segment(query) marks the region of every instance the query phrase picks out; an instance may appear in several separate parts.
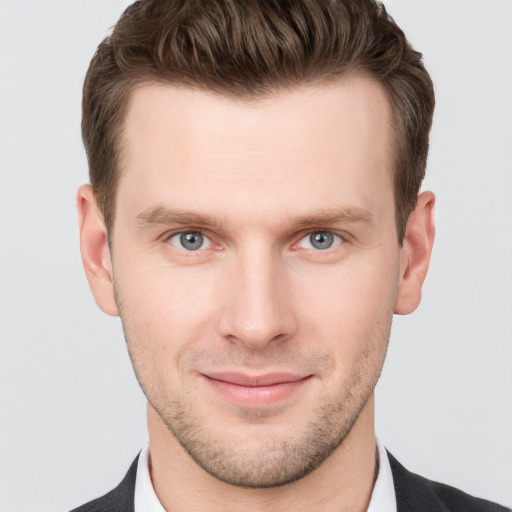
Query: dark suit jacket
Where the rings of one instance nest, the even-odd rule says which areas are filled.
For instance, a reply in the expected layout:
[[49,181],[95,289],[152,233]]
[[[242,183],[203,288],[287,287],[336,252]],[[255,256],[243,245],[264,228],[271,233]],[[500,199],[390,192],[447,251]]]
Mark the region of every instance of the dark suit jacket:
[[[439,483],[428,480],[405,469],[392,455],[388,453],[393,476],[397,503],[397,512],[508,512],[512,510],[491,502],[473,497],[455,488]],[[72,512],[134,512],[134,491],[138,456],[131,465],[125,477],[117,487],[103,496],[73,510]]]

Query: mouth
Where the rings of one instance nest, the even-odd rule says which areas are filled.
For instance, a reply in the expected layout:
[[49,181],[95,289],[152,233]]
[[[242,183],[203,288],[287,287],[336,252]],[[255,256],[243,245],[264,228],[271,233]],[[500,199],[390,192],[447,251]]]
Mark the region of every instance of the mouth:
[[271,373],[263,375],[250,375],[239,373],[229,372],[217,373],[214,372],[202,375],[213,390],[231,402],[235,405],[245,407],[266,407],[277,404],[289,398],[300,390],[312,377],[312,375],[298,375],[286,373]]

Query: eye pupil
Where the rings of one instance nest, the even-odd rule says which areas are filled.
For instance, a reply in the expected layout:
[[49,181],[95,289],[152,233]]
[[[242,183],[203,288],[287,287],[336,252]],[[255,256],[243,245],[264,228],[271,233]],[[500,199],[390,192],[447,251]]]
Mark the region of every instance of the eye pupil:
[[182,233],[180,236],[180,242],[183,247],[188,250],[196,250],[200,248],[203,244],[203,235],[198,232],[189,232],[187,233]]
[[310,234],[310,241],[312,246],[317,249],[327,249],[331,247],[333,243],[334,239],[333,234],[329,232],[318,232]]

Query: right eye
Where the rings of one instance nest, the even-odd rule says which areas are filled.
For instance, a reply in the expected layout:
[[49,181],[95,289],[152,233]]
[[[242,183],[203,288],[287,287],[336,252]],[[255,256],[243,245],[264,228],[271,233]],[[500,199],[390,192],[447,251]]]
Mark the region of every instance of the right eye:
[[179,249],[183,249],[187,251],[196,251],[202,249],[207,249],[211,247],[211,241],[199,231],[188,231],[177,233],[169,237],[168,242],[173,246]]
[[314,249],[324,251],[332,248],[342,244],[344,240],[338,235],[329,231],[316,231],[309,234],[300,241],[298,245],[299,247],[307,249]]

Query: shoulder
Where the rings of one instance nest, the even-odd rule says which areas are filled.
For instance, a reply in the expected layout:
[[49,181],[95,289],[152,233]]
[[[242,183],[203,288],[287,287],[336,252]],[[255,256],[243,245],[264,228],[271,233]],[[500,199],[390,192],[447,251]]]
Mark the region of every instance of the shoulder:
[[131,465],[127,473],[118,486],[103,496],[93,500],[71,511],[72,512],[133,512],[134,508],[134,493],[138,459],[138,455]]
[[388,453],[393,476],[397,503],[397,512],[426,512],[431,510],[441,512],[509,512],[512,510],[498,504],[482,499],[474,497],[456,488],[424,478],[405,469],[392,455]]

